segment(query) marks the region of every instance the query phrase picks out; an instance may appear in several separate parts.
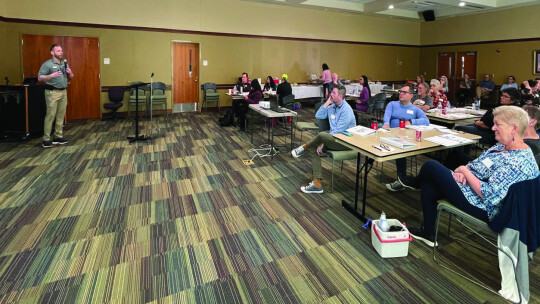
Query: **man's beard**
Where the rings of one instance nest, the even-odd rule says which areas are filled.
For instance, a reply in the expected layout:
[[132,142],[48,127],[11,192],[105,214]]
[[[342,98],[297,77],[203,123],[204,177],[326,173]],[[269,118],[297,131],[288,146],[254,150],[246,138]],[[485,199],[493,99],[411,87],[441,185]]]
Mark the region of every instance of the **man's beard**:
[[59,56],[55,55],[54,56],[57,60],[62,61],[63,60],[63,56]]

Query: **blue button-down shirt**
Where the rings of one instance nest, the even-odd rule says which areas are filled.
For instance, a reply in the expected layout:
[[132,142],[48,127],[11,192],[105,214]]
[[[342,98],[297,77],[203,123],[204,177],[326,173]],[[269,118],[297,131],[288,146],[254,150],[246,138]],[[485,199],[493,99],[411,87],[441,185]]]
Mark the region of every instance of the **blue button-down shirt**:
[[332,104],[326,108],[322,105],[314,116],[318,119],[324,119],[328,118],[330,127],[330,134],[337,134],[355,126],[356,126],[356,122],[353,111],[349,104],[344,100],[342,100],[339,106]]

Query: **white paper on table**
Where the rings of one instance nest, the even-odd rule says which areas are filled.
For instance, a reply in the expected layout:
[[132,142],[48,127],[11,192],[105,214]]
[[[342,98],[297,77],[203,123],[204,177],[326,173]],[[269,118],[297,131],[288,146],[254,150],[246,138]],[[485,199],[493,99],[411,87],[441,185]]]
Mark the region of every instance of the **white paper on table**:
[[425,139],[425,140],[439,144],[445,146],[454,146],[460,144],[474,143],[473,142],[473,141],[456,135],[450,134],[445,134],[443,135],[430,137]]
[[475,117],[476,116],[464,113],[454,113],[452,114],[447,114],[446,116],[451,118],[462,119]]
[[460,134],[452,130],[448,129],[440,129],[437,131],[443,132],[441,133],[450,134],[457,135]]
[[372,129],[359,125],[352,128],[347,129],[346,131],[353,134],[361,136],[365,136],[368,135],[373,134],[377,131]]

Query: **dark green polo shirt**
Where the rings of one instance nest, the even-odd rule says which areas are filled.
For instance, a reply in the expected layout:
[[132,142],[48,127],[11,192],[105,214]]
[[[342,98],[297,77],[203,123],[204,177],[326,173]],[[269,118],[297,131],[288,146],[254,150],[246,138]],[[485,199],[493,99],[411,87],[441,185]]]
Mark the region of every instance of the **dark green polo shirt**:
[[39,70],[38,77],[42,75],[48,75],[55,72],[59,70],[62,71],[62,76],[56,77],[50,79],[45,83],[48,85],[54,86],[55,88],[62,89],[67,87],[67,82],[68,78],[65,69],[65,65],[63,61],[59,64],[55,63],[51,58],[43,63]]

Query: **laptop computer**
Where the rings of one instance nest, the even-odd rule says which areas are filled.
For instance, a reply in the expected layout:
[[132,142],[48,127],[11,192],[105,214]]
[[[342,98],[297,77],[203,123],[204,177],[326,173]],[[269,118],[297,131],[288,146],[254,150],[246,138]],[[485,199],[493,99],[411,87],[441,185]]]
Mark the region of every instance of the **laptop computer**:
[[278,95],[271,95],[269,96],[270,104],[270,110],[275,111],[273,112],[283,113],[290,112],[286,109],[280,109],[279,103],[278,100]]

